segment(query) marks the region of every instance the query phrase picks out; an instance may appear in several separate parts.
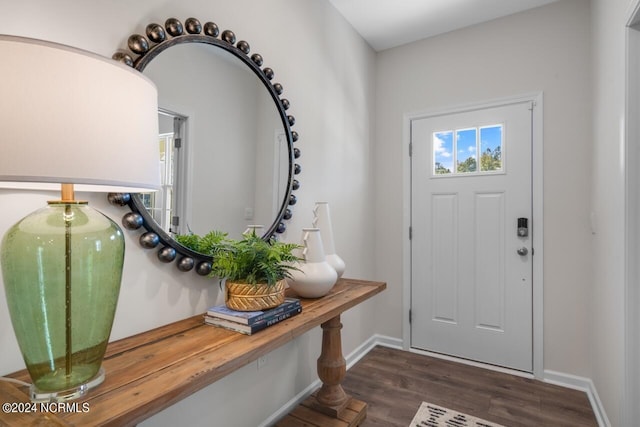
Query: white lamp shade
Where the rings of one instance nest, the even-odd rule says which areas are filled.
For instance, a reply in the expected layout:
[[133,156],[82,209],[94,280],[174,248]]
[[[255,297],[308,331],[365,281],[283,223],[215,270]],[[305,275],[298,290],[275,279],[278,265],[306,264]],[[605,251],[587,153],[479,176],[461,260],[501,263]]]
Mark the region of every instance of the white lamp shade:
[[0,35],[0,188],[59,189],[60,182],[74,184],[77,191],[139,192],[159,189],[160,184],[157,108],[157,91],[154,84],[139,72],[116,61],[85,51],[44,41]]

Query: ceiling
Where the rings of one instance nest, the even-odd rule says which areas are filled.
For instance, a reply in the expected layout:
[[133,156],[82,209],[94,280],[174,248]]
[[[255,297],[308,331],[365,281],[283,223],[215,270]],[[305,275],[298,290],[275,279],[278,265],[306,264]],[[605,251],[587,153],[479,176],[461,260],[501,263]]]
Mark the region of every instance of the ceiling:
[[329,0],[334,6],[369,44],[376,51],[383,50],[494,19],[551,3],[558,0]]

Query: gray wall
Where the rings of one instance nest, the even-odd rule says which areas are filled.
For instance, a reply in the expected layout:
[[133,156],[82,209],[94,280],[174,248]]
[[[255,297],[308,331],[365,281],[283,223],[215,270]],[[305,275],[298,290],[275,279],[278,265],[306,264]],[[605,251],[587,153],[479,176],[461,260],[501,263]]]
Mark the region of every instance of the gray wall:
[[[625,360],[626,346],[638,344],[639,325],[633,324],[625,325],[625,302],[628,297],[626,285],[637,290],[637,277],[625,278],[626,262],[637,264],[637,258],[626,259],[627,255],[638,256],[625,253],[625,243],[628,238],[637,242],[637,236],[629,235],[626,221],[637,223],[637,217],[625,219],[626,191],[637,191],[637,183],[625,183],[625,163],[637,159],[637,141],[625,141],[626,63],[626,25],[638,0],[592,0],[592,4],[593,90],[593,131],[592,188],[592,210],[598,227],[593,239],[591,291],[592,295],[589,329],[592,364],[592,378],[605,407],[612,426],[634,426],[638,420],[625,420],[623,411],[629,411],[638,416],[638,396],[627,395],[625,391],[625,381],[634,381],[637,390],[639,378],[626,371],[625,366],[637,366],[638,359]],[[637,169],[636,164],[630,163],[630,168]],[[637,196],[632,194],[630,200],[637,200]],[[637,124],[637,118],[629,117],[633,122]],[[624,158],[629,152],[631,159]],[[637,313],[637,307],[631,307]]]
[[[407,155],[402,142],[404,114],[439,109],[543,91],[544,99],[544,283],[544,369],[588,377],[590,373],[589,346],[589,269],[591,234],[589,226],[591,156],[590,101],[590,18],[588,5],[582,0],[568,0],[383,52],[378,57],[376,112],[377,121],[375,136],[375,168],[386,172],[377,176],[375,187],[378,237],[376,251],[377,276],[391,284],[385,303],[399,313],[402,297],[402,280],[407,280],[403,272],[402,239],[407,233],[402,228],[402,211],[398,207],[407,205],[403,198],[403,156]],[[378,332],[388,335],[401,336],[402,316],[395,316],[392,321],[380,322]]]

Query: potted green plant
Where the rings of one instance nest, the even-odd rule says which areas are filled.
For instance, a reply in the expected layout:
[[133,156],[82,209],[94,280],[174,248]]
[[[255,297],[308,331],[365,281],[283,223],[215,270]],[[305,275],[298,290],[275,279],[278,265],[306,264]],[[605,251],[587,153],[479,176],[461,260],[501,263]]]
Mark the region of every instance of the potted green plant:
[[214,257],[229,241],[228,234],[221,231],[213,230],[203,236],[201,236],[191,232],[189,234],[177,235],[175,236],[175,240],[182,245],[196,252]]
[[245,234],[241,240],[229,239],[226,233],[212,232],[202,237],[195,235],[178,236],[177,241],[187,247],[212,256],[212,264],[210,276],[225,282],[226,289],[225,296],[225,304],[231,309],[241,311],[254,311],[268,309],[279,305],[284,301],[285,279],[291,277],[291,270],[297,270],[296,263],[301,260],[294,252],[301,246],[296,244],[281,242],[271,239],[267,241],[256,235],[255,231]]

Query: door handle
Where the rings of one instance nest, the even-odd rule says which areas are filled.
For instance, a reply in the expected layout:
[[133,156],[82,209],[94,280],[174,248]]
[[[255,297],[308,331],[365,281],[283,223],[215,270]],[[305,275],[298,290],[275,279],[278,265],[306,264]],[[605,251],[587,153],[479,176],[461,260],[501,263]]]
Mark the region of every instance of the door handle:
[[518,255],[522,256],[526,256],[528,253],[528,249],[525,247],[524,247],[517,249],[517,251]]

